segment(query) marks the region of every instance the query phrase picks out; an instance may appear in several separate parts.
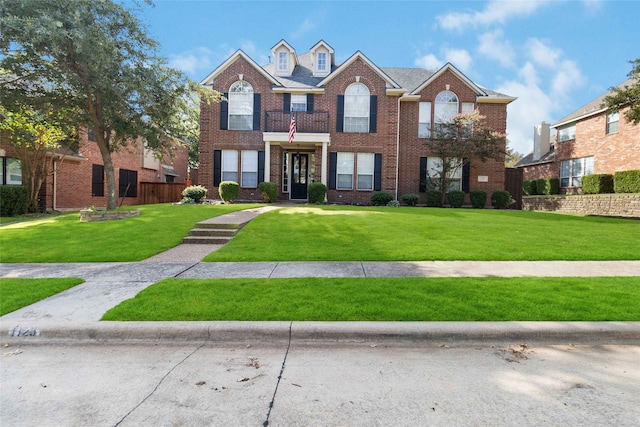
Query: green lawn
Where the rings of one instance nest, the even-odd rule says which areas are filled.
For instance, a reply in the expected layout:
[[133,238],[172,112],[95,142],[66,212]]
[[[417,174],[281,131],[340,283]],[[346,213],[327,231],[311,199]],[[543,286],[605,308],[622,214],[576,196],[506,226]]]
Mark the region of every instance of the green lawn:
[[640,259],[640,221],[627,219],[594,217],[582,217],[538,212],[520,211],[436,208],[329,206],[303,206],[272,211],[259,216],[250,223],[227,245],[205,257],[205,261],[341,261],[358,260],[362,261],[385,260],[391,261],[440,260],[627,260]]
[[382,278],[226,279],[166,279],[140,292],[135,298],[125,301],[107,312],[101,320],[136,321],[212,321],[217,320],[272,321],[278,320],[291,321],[640,321],[640,277],[554,278]]
[[79,222],[79,212],[56,216],[44,216],[32,220],[9,224],[0,227],[0,262],[6,263],[65,262],[117,262],[140,261],[179,244],[196,222],[238,210],[253,208],[260,205],[246,204],[218,205],[183,205],[159,204],[133,207],[142,211],[140,216],[126,219],[96,222]]
[[0,281],[0,316],[1,316],[29,305],[70,288],[84,282],[84,279],[72,278],[40,279],[3,278]]

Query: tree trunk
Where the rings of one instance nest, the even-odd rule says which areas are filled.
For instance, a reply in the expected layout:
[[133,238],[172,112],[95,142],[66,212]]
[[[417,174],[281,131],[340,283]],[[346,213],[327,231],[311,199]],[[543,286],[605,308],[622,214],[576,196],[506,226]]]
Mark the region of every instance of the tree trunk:
[[111,152],[108,145],[109,145],[108,139],[104,138],[104,132],[96,131],[97,144],[100,150],[104,166],[105,177],[107,186],[107,203],[106,210],[115,210],[117,206],[116,193],[116,188],[115,175],[111,156]]

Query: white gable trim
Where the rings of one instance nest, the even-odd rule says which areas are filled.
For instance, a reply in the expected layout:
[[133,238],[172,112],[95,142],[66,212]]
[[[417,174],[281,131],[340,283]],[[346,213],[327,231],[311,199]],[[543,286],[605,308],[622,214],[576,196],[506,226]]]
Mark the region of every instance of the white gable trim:
[[262,75],[266,78],[272,83],[277,86],[281,86],[280,82],[274,78],[271,74],[268,73],[247,55],[241,50],[238,50],[199,83],[202,85],[211,85],[213,81],[218,75],[224,71],[239,58],[243,58],[250,64]]
[[487,96],[487,93],[481,88],[468,78],[454,66],[450,63],[447,63],[431,76],[417,88],[411,94],[417,94],[425,88],[441,75],[448,70],[454,73],[456,76],[479,96]]
[[388,88],[401,89],[399,85],[394,81],[385,73],[377,66],[372,62],[363,54],[359,51],[358,51],[353,55],[346,61],[342,64],[332,73],[316,85],[318,87],[324,86],[329,82],[335,77],[346,69],[350,65],[358,59],[362,60],[364,62],[376,72],[386,83]]

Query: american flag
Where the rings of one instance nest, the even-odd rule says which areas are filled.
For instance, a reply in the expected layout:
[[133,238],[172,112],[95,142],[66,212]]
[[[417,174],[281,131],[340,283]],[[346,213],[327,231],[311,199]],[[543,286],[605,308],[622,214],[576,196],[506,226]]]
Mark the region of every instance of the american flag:
[[296,121],[295,116],[292,115],[291,118],[289,130],[289,141],[290,145],[292,143],[296,133]]

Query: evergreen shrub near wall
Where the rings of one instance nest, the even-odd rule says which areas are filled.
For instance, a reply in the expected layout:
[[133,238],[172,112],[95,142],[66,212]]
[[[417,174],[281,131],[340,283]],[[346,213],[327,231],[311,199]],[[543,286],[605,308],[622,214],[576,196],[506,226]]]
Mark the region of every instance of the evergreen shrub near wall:
[[536,180],[524,180],[523,183],[523,193],[528,196],[537,195],[537,189]]
[[584,176],[581,180],[582,190],[583,194],[591,194],[614,193],[614,182],[613,175],[609,174],[593,174]]
[[387,192],[377,192],[371,195],[370,201],[371,205],[376,206],[386,206],[389,202],[393,200],[393,195]]
[[222,200],[226,203],[230,203],[234,202],[237,198],[239,193],[239,184],[233,181],[222,181],[219,185],[219,193]]
[[483,190],[473,190],[468,194],[470,194],[470,198],[471,204],[473,208],[484,208],[486,204],[487,196],[487,192]]
[[411,193],[410,194],[406,194],[401,196],[401,199],[403,203],[409,206],[416,206],[419,200],[419,195]]
[[193,185],[185,188],[182,192],[183,200],[190,201],[196,203],[201,202],[206,195],[208,190],[204,187],[199,185]]
[[428,190],[426,193],[426,206],[429,207],[442,207],[442,192],[438,190]]
[[29,190],[27,186],[9,185],[2,185],[0,188],[0,216],[14,216],[26,214],[29,206]]
[[559,194],[560,187],[559,184],[559,178],[545,178],[536,180],[536,188],[537,194],[542,195],[552,195]]
[[265,181],[258,184],[258,189],[261,197],[264,202],[273,203],[277,200],[277,185],[272,182]]
[[620,171],[615,173],[614,178],[614,189],[615,193],[640,193],[640,170],[631,170],[627,171]]
[[502,190],[497,190],[492,193],[491,199],[492,205],[495,209],[506,209],[512,204],[516,202],[511,198],[510,192]]
[[463,206],[465,194],[463,191],[455,190],[451,191],[447,194],[447,198],[449,203],[452,208],[459,208]]
[[314,182],[309,184],[308,189],[308,197],[310,203],[324,203],[326,193],[327,189],[326,185],[320,182]]

